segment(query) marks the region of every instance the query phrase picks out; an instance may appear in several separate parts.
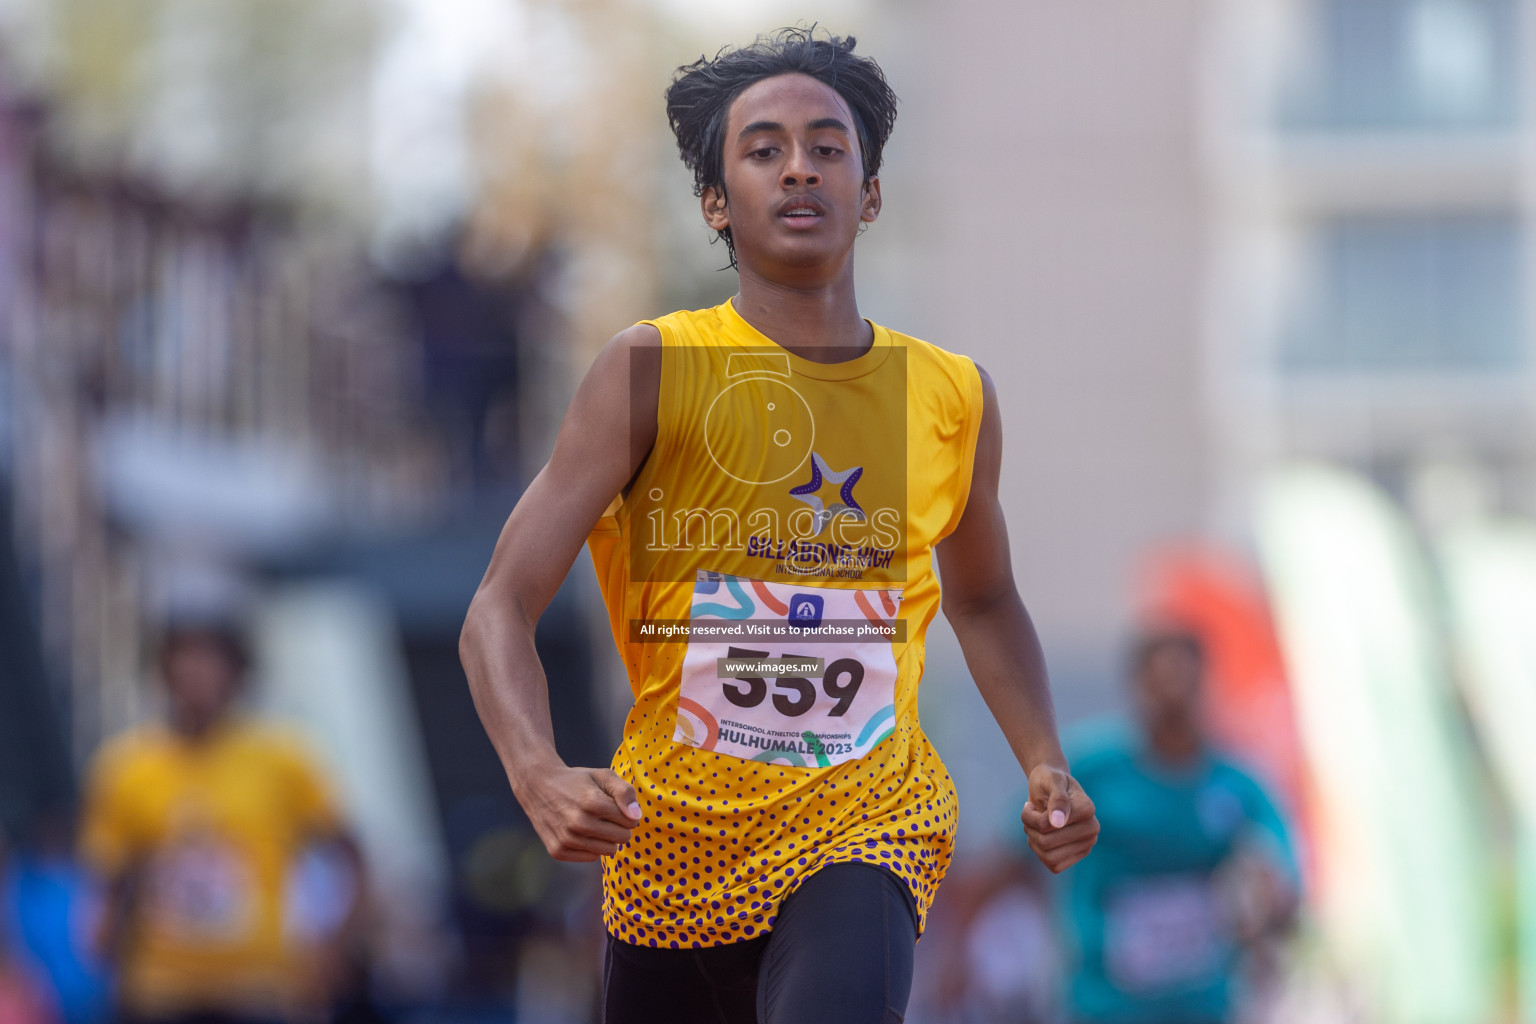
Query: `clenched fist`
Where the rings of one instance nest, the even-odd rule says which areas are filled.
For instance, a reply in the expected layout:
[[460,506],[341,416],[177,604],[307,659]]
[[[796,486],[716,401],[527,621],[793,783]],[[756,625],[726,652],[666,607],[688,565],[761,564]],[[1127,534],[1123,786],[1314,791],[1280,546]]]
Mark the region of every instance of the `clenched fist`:
[[589,862],[615,853],[628,840],[631,830],[641,821],[643,813],[634,790],[629,783],[610,769],[560,767],[539,773],[520,787],[516,795],[549,853],[560,861]]
[[1029,775],[1029,798],[1022,811],[1021,817],[1030,847],[1042,863],[1054,873],[1059,873],[1086,856],[1096,842],[1100,829],[1094,803],[1065,769],[1039,764]]

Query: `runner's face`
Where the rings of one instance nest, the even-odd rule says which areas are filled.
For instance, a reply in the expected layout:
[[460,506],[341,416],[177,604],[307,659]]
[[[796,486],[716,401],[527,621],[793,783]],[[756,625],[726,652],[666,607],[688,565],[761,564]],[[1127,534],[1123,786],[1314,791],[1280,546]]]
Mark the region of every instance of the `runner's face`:
[[730,227],[739,262],[746,268],[770,272],[775,265],[801,268],[842,261],[849,254],[861,223],[875,221],[880,207],[878,180],[864,184],[863,162],[850,107],[835,90],[811,77],[799,73],[780,75],[755,83],[736,98],[729,111],[723,155],[724,196],[716,189],[707,189],[702,198],[706,221],[715,229]]

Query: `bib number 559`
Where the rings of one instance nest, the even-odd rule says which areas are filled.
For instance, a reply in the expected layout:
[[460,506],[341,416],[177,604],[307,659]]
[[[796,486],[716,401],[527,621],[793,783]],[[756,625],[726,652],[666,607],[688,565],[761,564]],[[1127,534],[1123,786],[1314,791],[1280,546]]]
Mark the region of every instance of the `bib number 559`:
[[[821,681],[821,690],[835,703],[828,713],[829,717],[843,716],[851,706],[865,677],[865,667],[854,658],[840,658],[827,665]],[[772,698],[774,707],[785,717],[796,717],[808,713],[817,701],[817,688],[812,680],[801,677],[774,677],[776,691]],[[722,680],[723,695],[735,706],[751,709],[761,704],[768,694],[767,679],[754,676],[741,676]],[[728,657],[735,659],[760,659],[769,657],[768,652],[733,647],[728,647]]]

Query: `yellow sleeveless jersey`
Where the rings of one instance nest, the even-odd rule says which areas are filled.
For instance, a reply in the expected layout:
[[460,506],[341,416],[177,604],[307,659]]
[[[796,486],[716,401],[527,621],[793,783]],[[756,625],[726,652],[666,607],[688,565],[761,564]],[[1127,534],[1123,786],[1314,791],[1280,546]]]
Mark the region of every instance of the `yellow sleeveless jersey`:
[[980,375],[971,360],[875,325],[872,347],[849,361],[825,364],[797,357],[752,328],[728,302],[712,309],[680,312],[652,321],[664,340],[655,446],[635,480],[598,521],[587,542],[635,699],[612,768],[636,788],[645,816],[623,849],[603,861],[605,924],[611,934],[629,943],[670,948],[715,946],[752,938],[772,929],[778,904],[808,875],[828,863],[861,861],[887,867],[908,883],[923,920],[952,854],[957,805],[951,778],[919,726],[917,690],[924,666],[924,631],[940,606],[932,547],[957,526],[967,499],[983,402]]

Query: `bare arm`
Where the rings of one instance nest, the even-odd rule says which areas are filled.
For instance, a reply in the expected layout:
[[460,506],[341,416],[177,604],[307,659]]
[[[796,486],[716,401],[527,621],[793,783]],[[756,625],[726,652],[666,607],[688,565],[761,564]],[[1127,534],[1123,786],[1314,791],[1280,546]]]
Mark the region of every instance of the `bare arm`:
[[121,970],[128,956],[140,886],[141,869],[128,869],[104,881],[102,902],[94,933],[94,950],[100,958],[115,969]]
[[998,498],[1003,431],[994,385],[983,369],[982,378],[984,403],[969,497],[960,524],[938,547],[944,612],[953,627],[975,682],[1029,780],[1030,798],[1021,815],[1032,848],[1046,866],[1057,873],[1086,855],[1096,840],[1099,828],[1093,803],[1071,777],[1059,741],[1043,652],[1032,622],[1016,588],[1012,572],[1006,524]]
[[304,960],[309,972],[304,979],[311,988],[308,995],[319,1005],[329,1006],[359,984],[358,977],[368,964],[370,931],[370,893],[372,886],[360,843],[350,828],[339,826],[333,829],[323,829],[312,835],[312,843],[335,851],[351,875],[352,895],[344,916],[309,952]]
[[591,861],[614,852],[642,816],[631,786],[609,769],[567,767],[556,752],[549,708],[548,683],[533,644],[536,624],[567,574],[593,525],[640,468],[654,443],[660,374],[660,334],[653,326],[639,325],[617,334],[601,352],[571,402],[550,459],[528,487],[505,523],[484,577],[469,608],[460,639],[460,653],[478,713],[498,753],[511,786],[550,853],[562,860]]

